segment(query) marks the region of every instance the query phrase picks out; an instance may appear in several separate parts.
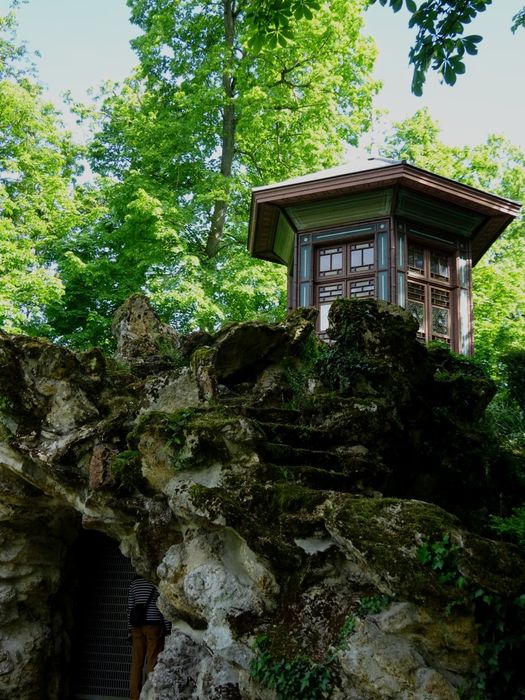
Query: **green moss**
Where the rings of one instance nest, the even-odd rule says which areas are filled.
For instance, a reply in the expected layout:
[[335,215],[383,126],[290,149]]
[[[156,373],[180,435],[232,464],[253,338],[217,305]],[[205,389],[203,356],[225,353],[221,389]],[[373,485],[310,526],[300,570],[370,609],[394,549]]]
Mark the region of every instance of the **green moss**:
[[292,483],[278,483],[274,485],[273,494],[273,505],[279,512],[294,513],[303,510],[310,512],[318,505],[326,499],[326,495],[322,492],[314,490]]
[[327,350],[327,346],[319,341],[316,335],[310,335],[305,341],[297,357],[287,359],[285,367],[285,377],[292,393],[292,398],[289,403],[291,408],[295,409],[307,407],[314,400],[309,391],[309,385],[310,381],[318,376],[317,366],[320,361],[324,356]]
[[136,490],[142,492],[146,492],[148,487],[147,482],[142,474],[141,465],[138,451],[134,450],[127,450],[119,453],[113,457],[110,463],[110,469],[112,474],[119,482],[123,486],[131,490]]
[[0,395],[0,412],[3,412],[8,413],[12,411],[14,407],[14,406],[13,402],[11,398],[5,395]]
[[193,484],[190,488],[189,493],[192,503],[199,509],[208,513],[213,520],[222,517],[226,519],[228,523],[232,525],[238,523],[245,517],[245,513],[237,498],[226,489],[217,487],[211,488],[198,484]]
[[175,344],[173,338],[160,335],[155,339],[155,346],[159,355],[170,361],[173,366],[177,368],[181,368],[189,364],[189,358],[185,356]]
[[430,594],[446,601],[455,595],[436,580],[429,577],[423,566],[417,559],[417,549],[423,540],[440,538],[444,533],[459,528],[458,520],[436,506],[416,501],[402,501],[385,497],[380,499],[348,496],[334,498],[332,507],[327,512],[327,520],[331,531],[338,531],[345,540],[349,541],[374,570],[382,572],[384,582],[394,594],[398,593],[410,599],[426,599]]
[[13,438],[13,434],[7,425],[3,422],[1,418],[0,419],[0,442],[8,442]]

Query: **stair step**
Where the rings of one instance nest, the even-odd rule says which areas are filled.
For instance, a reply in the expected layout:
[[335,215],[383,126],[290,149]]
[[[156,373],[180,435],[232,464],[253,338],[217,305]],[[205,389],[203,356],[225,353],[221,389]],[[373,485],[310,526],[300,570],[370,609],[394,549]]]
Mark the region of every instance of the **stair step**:
[[335,470],[339,470],[341,465],[340,457],[337,454],[326,451],[305,449],[293,446],[285,443],[264,442],[259,449],[259,454],[266,460],[275,464],[290,466],[311,466],[323,469]]
[[263,423],[259,422],[267,437],[269,443],[276,443],[287,444],[294,447],[309,448],[318,448],[327,442],[328,437],[328,433],[322,429],[318,429],[303,425],[277,423],[271,422]]

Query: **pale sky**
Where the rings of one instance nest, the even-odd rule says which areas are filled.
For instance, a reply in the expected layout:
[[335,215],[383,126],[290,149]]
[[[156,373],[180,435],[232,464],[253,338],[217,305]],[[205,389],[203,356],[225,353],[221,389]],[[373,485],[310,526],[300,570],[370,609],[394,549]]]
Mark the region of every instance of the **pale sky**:
[[385,84],[376,101],[376,106],[381,109],[389,109],[392,119],[397,120],[408,117],[424,106],[428,107],[432,116],[442,126],[442,138],[449,145],[458,146],[482,143],[490,133],[502,134],[525,151],[525,29],[518,29],[515,35],[510,30],[512,18],[525,4],[525,0],[493,0],[493,4],[472,23],[466,26],[466,34],[477,34],[483,36],[477,56],[465,56],[466,72],[453,87],[441,84],[435,74],[429,72],[422,97],[418,98],[410,93],[412,71],[408,63],[408,53],[415,30],[408,29],[407,15],[403,10],[396,14],[389,9],[374,4],[366,13],[367,32],[375,38],[379,51],[375,74]]
[[[524,4],[525,0],[494,0],[494,4],[471,25],[467,33],[480,34],[484,37],[478,57],[467,57],[467,72],[453,88],[441,84],[434,75],[429,75],[422,99],[410,94],[411,73],[407,57],[413,30],[408,30],[406,15],[402,12],[395,14],[388,8],[373,6],[367,13],[367,30],[375,39],[380,52],[376,67],[376,76],[383,81],[384,87],[376,102],[376,108],[389,110],[391,121],[411,116],[417,109],[427,106],[432,116],[442,126],[442,140],[451,145],[471,145],[483,142],[489,133],[502,134],[525,150],[525,29],[520,29],[514,36],[510,30],[511,18]],[[27,41],[31,50],[40,50],[41,56],[37,61],[40,79],[48,87],[48,97],[59,106],[61,93],[71,89],[74,98],[85,100],[88,88],[100,85],[105,79],[120,80],[129,74],[136,61],[128,41],[138,32],[128,21],[129,14],[125,0],[30,0],[19,11],[19,37]],[[372,138],[379,141],[382,128],[379,124]],[[6,12],[8,0],[0,0],[0,12]]]

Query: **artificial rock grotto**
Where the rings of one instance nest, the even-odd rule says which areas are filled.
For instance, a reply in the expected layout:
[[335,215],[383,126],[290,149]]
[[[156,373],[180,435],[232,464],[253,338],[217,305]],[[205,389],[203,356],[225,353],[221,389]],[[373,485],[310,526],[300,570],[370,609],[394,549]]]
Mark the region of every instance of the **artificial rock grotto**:
[[[93,529],[115,540],[136,571],[158,584],[163,612],[173,623],[173,632],[141,696],[148,700],[272,699],[454,700],[473,688],[499,684],[486,668],[487,620],[482,604],[519,600],[525,583],[525,562],[512,545],[481,536],[479,524],[498,496],[498,480],[481,422],[494,388],[475,366],[441,348],[427,349],[416,341],[416,324],[406,312],[381,302],[340,300],[331,308],[331,345],[320,345],[314,334],[315,311],[298,309],[282,324],[233,324],[216,333],[181,336],[158,319],[146,298],[134,296],[118,311],[113,324],[118,350],[110,360],[96,350],[77,354],[40,339],[0,333],[0,699],[59,700],[70,697],[69,670],[74,611],[71,601],[71,553],[80,532]],[[508,612],[510,626],[520,613]]]

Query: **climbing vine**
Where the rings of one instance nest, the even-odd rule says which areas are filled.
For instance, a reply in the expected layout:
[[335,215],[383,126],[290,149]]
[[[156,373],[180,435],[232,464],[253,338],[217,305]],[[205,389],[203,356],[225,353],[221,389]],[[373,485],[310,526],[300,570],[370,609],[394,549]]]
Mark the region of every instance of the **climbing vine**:
[[250,666],[250,674],[252,679],[257,681],[267,688],[275,690],[277,700],[321,700],[327,697],[332,686],[334,665],[337,661],[338,654],[348,648],[357,625],[357,617],[364,617],[369,614],[376,614],[385,608],[391,601],[387,596],[371,596],[361,598],[356,615],[349,614],[342,625],[335,644],[329,648],[322,662],[316,663],[305,656],[297,656],[289,660],[273,657],[269,637],[263,634],[257,638],[254,644],[255,655]]
[[332,674],[328,664],[316,664],[305,656],[296,657],[291,660],[279,659],[274,659],[269,649],[269,639],[264,635],[257,638],[254,647],[256,654],[250,666],[251,677],[266,687],[275,690],[277,700],[320,700],[326,697],[331,684]]
[[[478,628],[479,644],[478,648],[481,664],[478,674],[462,691],[461,697],[467,700],[505,700],[525,698],[525,677],[522,660],[525,650],[525,593],[519,596],[498,594],[476,585],[460,573],[459,564],[460,546],[452,542],[449,534],[445,534],[441,540],[423,542],[418,551],[418,558],[423,565],[430,566],[437,574],[440,583],[458,588],[463,592],[463,603],[473,609]],[[450,605],[446,609],[450,613]]]

